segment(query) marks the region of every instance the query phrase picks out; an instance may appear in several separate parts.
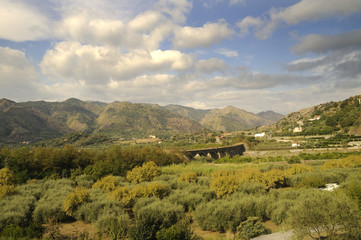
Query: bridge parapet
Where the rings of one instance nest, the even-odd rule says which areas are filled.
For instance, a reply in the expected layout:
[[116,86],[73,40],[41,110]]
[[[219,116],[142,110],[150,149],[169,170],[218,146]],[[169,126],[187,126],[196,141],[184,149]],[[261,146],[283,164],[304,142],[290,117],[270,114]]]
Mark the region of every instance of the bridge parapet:
[[244,144],[239,144],[237,145],[229,146],[225,147],[213,148],[208,149],[188,150],[184,151],[185,156],[189,159],[193,159],[196,155],[203,156],[209,156],[213,159],[218,159],[225,156],[229,156],[232,157],[238,155],[242,155],[245,151],[245,149]]

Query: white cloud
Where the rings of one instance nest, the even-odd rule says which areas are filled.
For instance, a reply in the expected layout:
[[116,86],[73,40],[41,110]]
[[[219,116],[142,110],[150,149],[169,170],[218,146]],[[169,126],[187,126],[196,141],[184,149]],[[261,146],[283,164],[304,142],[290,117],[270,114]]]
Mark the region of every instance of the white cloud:
[[238,52],[235,50],[230,50],[225,48],[221,48],[216,51],[216,52],[222,55],[230,58],[231,57],[238,57]]
[[40,77],[31,63],[26,57],[24,53],[18,50],[11,49],[6,47],[0,47],[0,96],[18,100],[20,100],[38,97],[39,83],[38,81]]
[[228,28],[228,24],[223,20],[220,20],[216,23],[207,23],[202,26],[204,27],[188,27],[190,26],[183,27],[175,31],[174,37],[173,44],[176,48],[181,48],[186,49],[200,47],[210,47],[212,44],[217,43],[224,39],[229,38],[234,34],[233,30]]
[[174,21],[178,23],[184,23],[186,19],[186,14],[188,14],[192,8],[192,1],[184,0],[159,0],[157,4],[155,5],[155,9],[159,9],[162,12],[170,16],[173,20]]
[[176,50],[168,50],[164,51],[160,50],[149,51],[141,50],[135,50],[128,53],[124,53],[117,48],[103,46],[83,45],[77,42],[72,41],[60,42],[51,50],[47,51],[41,64],[42,69],[45,74],[51,75],[70,80],[83,80],[90,84],[104,83],[108,83],[110,79],[117,80],[126,80],[149,72],[176,71],[180,71],[185,70],[193,66],[193,58]]
[[210,74],[217,71],[223,73],[227,70],[228,67],[224,60],[215,58],[211,58],[211,59],[204,60],[200,60],[196,65],[196,69],[201,72],[205,73]]
[[[284,9],[272,9],[267,13],[268,19],[263,20],[264,24],[260,29],[256,31],[255,36],[260,39],[266,39],[271,36],[274,31],[284,24],[291,25],[295,25],[305,21],[315,21],[321,19],[333,17],[342,17],[361,12],[361,1],[357,0],[345,0],[341,1],[337,0],[301,0],[301,1]],[[239,23],[243,34],[247,34],[250,26],[261,26],[261,21],[259,18],[247,17]]]
[[245,36],[249,34],[249,28],[253,27],[258,28],[264,23],[259,17],[255,18],[251,16],[248,16],[244,18],[244,19],[237,23],[237,26],[240,28],[241,32],[241,36]]
[[1,0],[0,14],[1,18],[0,25],[0,37],[7,40],[19,42],[33,40],[38,40],[47,39],[52,36],[51,23],[48,18],[40,13],[37,9],[22,2],[11,1],[5,0]]
[[305,37],[301,40],[302,41],[291,49],[297,54],[301,54],[309,52],[314,53],[325,53],[329,51],[344,49],[348,49],[354,47],[361,47],[361,29],[357,29],[352,31],[341,33],[337,35],[329,36],[312,34]]

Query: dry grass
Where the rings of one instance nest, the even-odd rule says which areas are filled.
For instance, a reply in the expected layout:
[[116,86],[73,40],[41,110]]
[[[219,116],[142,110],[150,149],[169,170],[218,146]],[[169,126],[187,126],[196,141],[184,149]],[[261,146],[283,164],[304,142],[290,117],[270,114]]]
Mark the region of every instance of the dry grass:
[[[84,234],[88,234],[89,239],[98,239],[97,231],[95,227],[91,224],[88,224],[81,221],[78,221],[70,223],[65,223],[61,224],[60,233],[63,236],[69,239],[73,239],[75,237],[79,237],[79,236]],[[102,238],[103,240],[107,240],[110,239],[103,236]]]

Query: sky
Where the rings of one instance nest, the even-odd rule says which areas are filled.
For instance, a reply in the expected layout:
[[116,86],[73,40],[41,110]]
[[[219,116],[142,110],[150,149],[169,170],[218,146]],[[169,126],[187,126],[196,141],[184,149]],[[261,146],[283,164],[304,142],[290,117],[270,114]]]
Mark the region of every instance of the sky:
[[72,97],[84,100],[109,102],[118,101],[127,101],[135,103],[176,104],[201,109],[222,108],[229,105],[255,113],[270,110],[285,114],[328,101],[338,101],[361,94],[361,0],[166,0],[0,0],[0,98],[7,98],[18,102],[42,100],[51,101],[63,101]]

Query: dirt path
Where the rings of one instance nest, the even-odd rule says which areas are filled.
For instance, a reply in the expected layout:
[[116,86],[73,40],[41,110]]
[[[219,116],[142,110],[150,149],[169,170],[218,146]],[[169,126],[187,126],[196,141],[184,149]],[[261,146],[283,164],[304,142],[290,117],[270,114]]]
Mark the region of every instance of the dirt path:
[[292,235],[292,231],[288,231],[286,232],[277,232],[272,234],[264,235],[251,239],[253,240],[290,240]]

